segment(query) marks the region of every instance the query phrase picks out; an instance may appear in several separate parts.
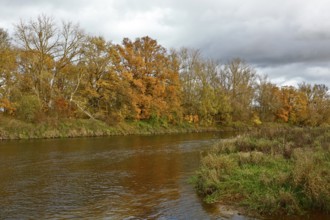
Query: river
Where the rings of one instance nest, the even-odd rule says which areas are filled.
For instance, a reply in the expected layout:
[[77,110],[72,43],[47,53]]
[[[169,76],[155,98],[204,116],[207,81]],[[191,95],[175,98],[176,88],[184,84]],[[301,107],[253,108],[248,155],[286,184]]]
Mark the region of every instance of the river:
[[217,219],[219,215],[217,205],[205,205],[197,195],[192,185],[187,182],[198,168],[200,160],[200,154],[209,148],[217,139],[231,136],[231,133],[195,133],[191,134],[147,136],[119,136],[96,138],[50,139],[15,141],[6,141],[0,142],[0,219],[112,219],[212,219]]

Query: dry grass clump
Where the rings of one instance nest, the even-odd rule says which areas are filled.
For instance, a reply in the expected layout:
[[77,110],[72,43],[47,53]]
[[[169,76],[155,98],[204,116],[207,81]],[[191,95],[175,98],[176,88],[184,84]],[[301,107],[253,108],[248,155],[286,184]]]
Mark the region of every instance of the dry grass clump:
[[195,186],[200,194],[204,196],[206,202],[213,202],[220,201],[223,203],[236,203],[243,207],[249,211],[267,215],[276,214],[300,214],[312,210],[317,210],[323,212],[330,212],[330,133],[329,129],[321,128],[284,128],[283,130],[276,128],[275,130],[269,129],[264,129],[253,133],[249,135],[243,135],[235,140],[225,141],[216,144],[208,154],[202,158],[201,167],[194,179]]

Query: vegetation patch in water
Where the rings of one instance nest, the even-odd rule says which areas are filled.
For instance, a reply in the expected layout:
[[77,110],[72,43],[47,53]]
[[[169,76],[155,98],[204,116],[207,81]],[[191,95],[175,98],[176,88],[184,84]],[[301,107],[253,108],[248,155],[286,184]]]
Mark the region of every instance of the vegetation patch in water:
[[220,202],[230,204],[237,204],[248,212],[265,215],[276,214],[301,214],[307,211],[316,210],[326,213],[330,212],[330,130],[326,128],[272,128],[268,129],[264,128],[251,134],[241,136],[234,140],[228,140],[217,143],[202,159],[201,166],[193,180],[198,193],[203,196],[207,203]]

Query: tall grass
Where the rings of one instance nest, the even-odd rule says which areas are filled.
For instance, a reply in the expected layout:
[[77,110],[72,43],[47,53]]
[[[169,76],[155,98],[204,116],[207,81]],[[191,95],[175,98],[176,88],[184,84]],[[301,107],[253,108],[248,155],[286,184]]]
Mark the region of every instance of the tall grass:
[[248,135],[244,135],[234,140],[221,141],[213,146],[212,150],[202,158],[201,166],[194,178],[194,183],[197,190],[204,198],[206,202],[210,203],[219,201],[230,204],[237,204],[249,212],[268,215],[275,214],[300,214],[312,210],[317,210],[323,212],[330,212],[330,130],[326,128],[287,128],[279,128],[261,129]]
[[163,120],[154,119],[147,121],[130,121],[122,122],[111,125],[99,120],[83,119],[59,119],[49,118],[45,119],[41,122],[35,123],[23,121],[0,115],[0,139],[21,139],[44,138],[55,138],[78,137],[85,137],[119,135],[140,134],[144,135],[157,134],[182,133],[191,132],[207,131],[216,130],[216,128],[210,128],[196,127],[188,123],[175,124],[170,124]]

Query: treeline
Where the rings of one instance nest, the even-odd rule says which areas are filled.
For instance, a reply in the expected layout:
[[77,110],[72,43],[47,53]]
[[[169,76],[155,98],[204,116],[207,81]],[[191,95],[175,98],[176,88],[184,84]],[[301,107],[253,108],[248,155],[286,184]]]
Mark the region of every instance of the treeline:
[[77,25],[66,21],[59,25],[51,18],[43,15],[34,20],[26,21],[21,20],[15,27],[14,36],[10,36],[5,30],[0,29],[0,114],[30,122],[41,122],[51,118],[89,118],[101,120],[111,124],[129,120],[155,120],[178,124],[185,121],[192,123],[205,125],[226,124],[242,122],[259,124],[263,122],[282,122],[294,124],[315,126],[330,122],[330,101],[327,87],[323,85],[300,84],[298,88],[292,87],[280,87],[272,83],[266,78],[256,73],[255,69],[240,59],[234,59],[224,64],[211,59],[204,58],[198,50],[183,48],[179,50],[168,50],[149,37],[144,37],[133,40],[125,38],[120,45],[112,43],[99,36],[89,36]]

